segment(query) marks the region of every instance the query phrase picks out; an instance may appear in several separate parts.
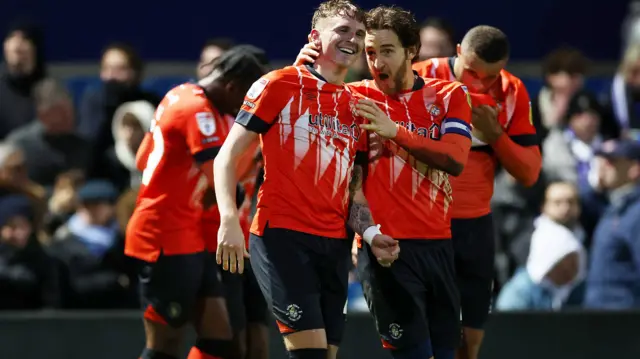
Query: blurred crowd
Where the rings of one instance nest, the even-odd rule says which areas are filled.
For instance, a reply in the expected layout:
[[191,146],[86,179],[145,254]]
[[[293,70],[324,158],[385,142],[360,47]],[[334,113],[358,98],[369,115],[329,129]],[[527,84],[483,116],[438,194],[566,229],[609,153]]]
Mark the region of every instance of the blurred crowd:
[[[163,93],[143,89],[144,63],[135,49],[122,42],[107,45],[100,61],[99,83],[84,90],[76,100],[65,82],[49,77],[43,51],[45,38],[42,29],[29,23],[18,23],[4,36],[4,60],[0,75],[0,292],[0,310],[51,308],[85,309],[138,308],[135,269],[123,253],[124,231],[134,206],[141,175],[135,167],[135,155]],[[543,88],[531,93],[532,116],[538,132],[543,156],[543,172],[535,186],[524,188],[503,170],[497,175],[493,205],[496,234],[495,310],[557,310],[569,307],[624,309],[640,306],[640,206],[640,37],[631,18],[627,24],[626,46],[617,71],[605,90],[586,87],[590,63],[577,49],[561,48],[543,59]],[[433,18],[423,22],[421,59],[455,55],[457,35],[445,20]],[[211,61],[233,45],[230,39],[215,39],[204,44],[199,60],[194,53],[194,79],[206,75]],[[349,310],[367,310],[355,274],[350,289]],[[364,59],[350,74],[348,81],[370,78]]]

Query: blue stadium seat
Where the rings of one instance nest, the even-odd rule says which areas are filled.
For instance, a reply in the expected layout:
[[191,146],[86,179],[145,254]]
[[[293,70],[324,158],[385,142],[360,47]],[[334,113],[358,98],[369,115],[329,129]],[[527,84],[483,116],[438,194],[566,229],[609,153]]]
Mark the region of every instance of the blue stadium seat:
[[84,93],[89,87],[98,86],[100,83],[100,78],[97,76],[77,76],[75,77],[71,77],[66,80],[66,85],[72,96],[74,104],[78,105]]
[[154,92],[161,96],[163,96],[172,88],[180,84],[187,82],[191,80],[191,78],[184,76],[164,76],[162,77],[156,77],[147,79],[143,82],[142,87],[147,90]]
[[596,77],[594,78],[588,78],[585,82],[585,87],[593,92],[598,95],[606,94],[610,89],[612,81],[612,78],[606,77]]

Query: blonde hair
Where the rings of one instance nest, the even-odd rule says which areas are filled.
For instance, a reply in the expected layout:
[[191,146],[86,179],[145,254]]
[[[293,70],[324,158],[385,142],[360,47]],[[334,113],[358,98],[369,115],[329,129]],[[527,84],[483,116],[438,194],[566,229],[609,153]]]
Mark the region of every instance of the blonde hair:
[[624,76],[626,76],[632,66],[640,60],[640,44],[630,44],[627,48],[625,52],[618,71]]

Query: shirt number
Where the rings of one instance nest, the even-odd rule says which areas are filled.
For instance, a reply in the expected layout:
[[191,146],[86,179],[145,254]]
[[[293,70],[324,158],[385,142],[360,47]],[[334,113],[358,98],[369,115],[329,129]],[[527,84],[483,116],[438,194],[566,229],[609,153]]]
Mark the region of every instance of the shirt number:
[[149,185],[151,178],[156,168],[160,162],[163,156],[165,148],[163,135],[160,126],[154,126],[152,131],[153,147],[153,151],[149,154],[145,168],[142,175],[142,184],[146,186]]

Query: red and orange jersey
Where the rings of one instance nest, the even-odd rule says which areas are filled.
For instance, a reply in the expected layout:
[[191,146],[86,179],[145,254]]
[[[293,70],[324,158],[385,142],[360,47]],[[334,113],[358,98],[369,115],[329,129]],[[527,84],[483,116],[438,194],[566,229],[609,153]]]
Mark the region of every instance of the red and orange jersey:
[[[478,139],[474,137],[472,141],[472,150],[464,170],[460,176],[451,178],[451,183],[456,201],[453,210],[452,218],[476,218],[490,213],[490,201],[492,197],[496,170],[498,161],[492,147]],[[498,119],[506,133],[513,142],[522,146],[538,146],[538,141],[531,117],[531,105],[528,93],[522,81],[507,71],[502,69],[499,79],[491,91],[486,95],[472,94],[473,105],[488,104],[495,106],[499,109]],[[421,76],[454,81],[453,64],[455,58],[435,58],[413,64],[413,69],[418,72]]]
[[139,192],[135,210],[127,227],[125,251],[127,255],[147,261],[155,261],[161,251],[166,254],[177,254],[192,253],[204,250],[204,242],[200,225],[202,209],[201,204],[202,194],[208,183],[198,165],[214,158],[226,137],[230,128],[228,121],[211,103],[206,96],[203,89],[193,84],[183,84],[169,91],[158,107],[150,131],[141,146],[137,161],[143,165],[142,183]]
[[[386,140],[374,133],[369,133],[367,143],[361,148],[365,153],[364,158],[368,158],[363,187],[374,220],[381,225],[382,232],[397,239],[445,239],[451,237],[450,225],[451,207],[454,199],[448,173],[431,167],[419,161],[392,140]],[[416,78],[413,90],[393,97],[386,95],[376,87],[375,81],[367,80],[347,85],[350,89],[376,102],[389,118],[410,131],[433,141],[439,141],[446,136],[455,136],[454,140],[464,143],[468,149],[471,132],[470,124],[471,110],[469,95],[460,83],[433,79]]]
[[265,173],[264,182],[259,190],[257,209],[251,230],[255,235],[262,235],[265,226],[288,229],[325,237],[346,238],[345,225],[348,213],[348,186],[358,143],[364,136],[359,126],[361,119],[355,115],[355,98],[345,87],[328,83],[310,66],[296,66],[271,72],[257,81],[248,92],[236,122],[250,130],[260,134]]

